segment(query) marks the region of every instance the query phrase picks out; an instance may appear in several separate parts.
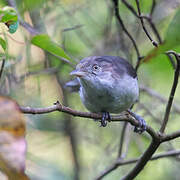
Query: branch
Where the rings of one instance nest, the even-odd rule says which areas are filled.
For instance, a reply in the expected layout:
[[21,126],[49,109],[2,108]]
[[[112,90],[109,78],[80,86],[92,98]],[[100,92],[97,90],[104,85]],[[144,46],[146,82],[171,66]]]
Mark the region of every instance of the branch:
[[1,78],[5,64],[5,59],[3,59],[2,62],[0,72],[0,80]]
[[143,17],[141,16],[141,12],[139,2],[139,0],[136,0],[136,3],[137,7],[140,20],[144,31],[149,39],[156,48],[158,46],[157,42],[154,41],[151,37],[146,28],[144,24]]
[[118,0],[112,0],[113,4],[114,2],[115,15],[119,23],[126,34],[132,42],[134,47],[135,48],[138,60],[138,62],[139,62],[141,58],[137,45],[135,41],[131,35],[126,28],[123,22],[119,13],[119,11]]
[[150,14],[151,18],[154,11],[156,4],[156,0],[152,0],[152,4]]
[[[81,112],[62,105],[57,101],[53,106],[43,108],[39,108],[23,107],[19,107],[22,113],[29,114],[44,114],[57,111],[62,112],[69,114],[73,116],[83,117],[85,118],[98,119],[102,119],[102,114],[93,113],[89,112]],[[128,122],[132,125],[135,126],[139,126],[139,121],[137,120],[132,116],[128,113],[124,113],[116,116],[111,116],[111,121],[119,122],[120,121],[124,121]],[[158,135],[153,128],[147,125],[146,130],[149,133],[153,139],[157,139],[158,137]]]
[[149,23],[152,29],[158,40],[160,44],[162,44],[162,40],[160,34],[157,29],[155,24],[152,20],[152,17],[150,16],[140,16],[145,19],[149,22]]
[[[163,152],[165,153],[160,153],[156,155],[155,155],[150,159],[151,161],[163,158],[172,157],[180,155],[180,150],[170,150],[172,151]],[[141,158],[135,158],[133,159],[124,161],[118,160],[117,159],[117,163],[119,166],[131,164],[136,162]]]
[[180,130],[175,132],[174,132],[170,134],[164,135],[161,140],[163,142],[169,141],[174,139],[180,137]]
[[169,59],[173,69],[175,70],[176,68],[176,63],[172,55],[172,54],[165,53],[167,54],[165,55],[167,55]]
[[135,15],[138,19],[139,17],[132,5],[127,2],[126,0],[122,0],[122,3],[126,4],[124,5],[133,13],[134,17]]
[[162,44],[162,40],[160,35],[155,25],[152,21],[152,17],[156,4],[156,0],[152,0],[152,4],[150,13],[149,17],[145,18],[145,20],[146,18],[149,23],[151,27],[154,32],[154,33],[156,36],[160,44]]
[[118,168],[118,166],[115,162],[113,165],[108,168],[97,177],[96,176],[95,180],[100,180],[105,176],[107,175],[114,170]]
[[160,132],[162,133],[164,132],[169,118],[170,112],[174,97],[176,89],[178,82],[179,75],[180,69],[180,58],[178,54],[172,51],[166,52],[169,54],[173,54],[175,57],[177,62],[176,69],[174,75],[174,79],[171,91],[169,98],[168,103],[166,107],[166,109],[163,122],[161,128],[160,127]]
[[161,45],[162,41],[160,35],[155,25],[152,21],[152,15],[156,5],[156,1],[154,0],[153,0],[151,8],[150,15],[148,16],[142,16],[142,15],[140,16],[138,15],[132,5],[129,4],[126,0],[122,0],[122,1],[125,5],[132,13],[132,14],[138,18],[142,18],[147,20],[151,27],[159,42]]
[[127,126],[128,125],[127,122],[124,122],[124,123],[121,134],[120,141],[119,150],[118,154],[118,158],[124,158],[122,153],[123,151],[123,146],[125,138],[125,137]]
[[157,149],[159,147],[160,143],[159,141],[152,140],[152,141],[148,148],[139,159],[137,162],[137,163],[133,169],[125,176],[120,180],[131,180],[135,178],[144,167],[151,158],[154,153]]
[[[102,172],[101,175],[99,175],[96,179],[96,180],[100,180],[101,179],[105,176],[107,175],[114,170],[121,166],[127,165],[135,163],[141,159],[139,158],[132,158],[134,159],[126,160],[118,159],[113,165]],[[167,152],[156,154],[158,155],[155,155],[150,159],[151,161],[163,158],[174,157],[175,155],[175,157],[179,155],[180,155],[180,150],[172,150]]]

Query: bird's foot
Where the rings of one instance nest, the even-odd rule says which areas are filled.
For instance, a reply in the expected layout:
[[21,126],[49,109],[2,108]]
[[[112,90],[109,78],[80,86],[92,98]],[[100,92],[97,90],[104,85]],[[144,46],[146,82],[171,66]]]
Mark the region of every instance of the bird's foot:
[[107,125],[107,121],[111,122],[109,121],[111,121],[111,117],[109,113],[110,112],[102,112],[102,118],[100,122],[101,122],[101,126],[104,127],[108,126]]
[[139,125],[140,126],[135,126],[134,128],[134,132],[141,134],[142,133],[146,130],[146,125],[147,125],[145,120],[140,116],[130,110],[127,111],[130,113],[137,121],[138,119]]
[[135,116],[136,120],[140,121],[139,122],[139,126],[137,127],[136,125],[134,128],[134,132],[141,134],[142,133],[146,130],[146,121],[140,116],[136,114],[136,118]]

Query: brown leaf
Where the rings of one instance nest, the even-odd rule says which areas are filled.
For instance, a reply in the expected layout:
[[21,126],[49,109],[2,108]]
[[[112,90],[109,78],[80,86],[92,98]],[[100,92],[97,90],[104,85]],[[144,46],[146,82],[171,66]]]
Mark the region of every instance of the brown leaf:
[[16,102],[8,98],[4,97],[0,97],[0,168],[3,173],[6,174],[9,180],[28,180],[29,178],[24,174],[25,169],[26,147],[26,141],[24,137],[25,135],[25,122],[23,114],[20,111]]
[[25,134],[25,122],[24,117],[20,111],[16,102],[8,98],[4,97],[0,97],[0,131],[5,131],[11,133],[12,135],[19,136],[24,136]]

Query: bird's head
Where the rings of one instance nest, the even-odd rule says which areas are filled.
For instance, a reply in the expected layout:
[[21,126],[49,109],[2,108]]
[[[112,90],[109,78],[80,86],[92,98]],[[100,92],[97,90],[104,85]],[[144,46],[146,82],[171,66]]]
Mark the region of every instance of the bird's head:
[[111,87],[114,82],[121,81],[121,80],[125,74],[134,78],[136,77],[136,73],[132,66],[125,60],[117,56],[91,56],[83,59],[78,63],[75,70],[70,73],[70,75],[73,75],[77,77],[80,81],[81,82],[90,84],[94,85],[99,84],[105,84]]
[[73,75],[79,78],[81,82],[82,81],[85,81],[89,83],[93,83],[93,84],[100,81],[104,81],[110,79],[112,76],[114,72],[113,64],[111,60],[109,60],[106,58],[102,56],[92,56],[85,58],[78,63],[75,70],[70,73],[70,75]]

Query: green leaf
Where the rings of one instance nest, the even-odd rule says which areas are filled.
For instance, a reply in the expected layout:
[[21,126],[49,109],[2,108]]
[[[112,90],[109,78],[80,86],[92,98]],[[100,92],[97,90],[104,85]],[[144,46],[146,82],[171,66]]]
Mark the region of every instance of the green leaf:
[[17,15],[13,14],[10,14],[5,12],[3,17],[2,17],[1,21],[5,23],[11,21],[17,21],[18,20]]
[[52,41],[50,37],[46,34],[40,34],[35,36],[34,36],[31,41],[31,43],[43,49],[44,50],[45,50],[52,54],[66,59],[71,60],[71,59],[58,44]]
[[179,34],[180,26],[180,9],[179,9],[173,18],[171,22],[168,27],[165,38],[164,42],[160,45],[159,44],[158,48],[155,48],[151,51],[150,52],[145,58],[144,61],[147,61],[158,56],[163,53],[164,53],[169,50],[174,50],[175,47],[179,45],[180,41],[180,32]]
[[14,8],[6,6],[5,8],[4,6],[4,8],[0,10],[0,22],[4,23],[8,28],[10,33],[12,33],[16,32],[16,31],[18,27],[19,21],[18,23],[18,18],[16,10]]
[[4,50],[5,51],[7,46],[6,43],[6,41],[0,37],[0,44],[1,46]]
[[10,7],[6,6],[8,7],[4,7],[0,12],[1,17],[2,16],[0,21],[5,23],[10,22],[17,22],[18,20],[18,18],[16,10],[14,8]]

